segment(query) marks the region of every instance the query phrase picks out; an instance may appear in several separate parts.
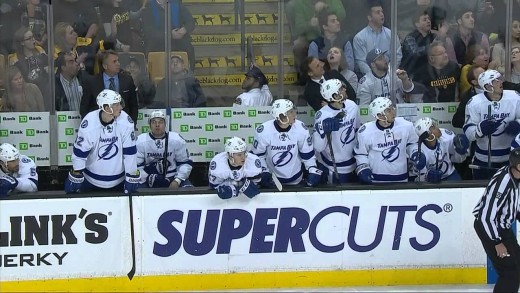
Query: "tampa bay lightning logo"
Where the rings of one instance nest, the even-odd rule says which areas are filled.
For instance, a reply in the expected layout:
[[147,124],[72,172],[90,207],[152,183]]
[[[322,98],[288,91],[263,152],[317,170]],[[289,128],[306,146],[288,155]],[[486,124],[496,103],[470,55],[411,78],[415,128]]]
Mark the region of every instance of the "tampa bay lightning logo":
[[233,170],[232,172],[232,176],[234,180],[238,180],[240,178],[240,174],[237,170]]
[[292,160],[293,156],[293,154],[289,151],[291,150],[286,150],[288,151],[284,151],[276,153],[272,158],[273,165],[277,167],[282,167],[286,165]]
[[254,140],[253,145],[254,148],[257,148],[258,146],[258,141],[256,140]]
[[503,134],[504,134],[507,124],[507,123],[504,118],[502,119],[500,119],[496,120],[501,122],[501,123],[497,130],[491,135],[493,136],[499,136]]
[[256,159],[255,161],[255,165],[257,168],[261,168],[261,163],[259,159]]
[[383,150],[382,153],[383,161],[385,160],[389,162],[393,162],[396,161],[399,156],[400,152],[398,145],[396,145]]
[[500,109],[500,102],[494,101],[492,105],[494,110],[497,111]]
[[258,134],[259,133],[263,132],[264,128],[264,127],[265,126],[262,125],[258,126],[256,130],[257,130]]
[[29,163],[30,161],[30,159],[25,157],[24,157],[21,159],[22,163]]
[[211,161],[210,166],[210,170],[215,170],[216,168],[216,162],[215,161]]
[[284,132],[280,134],[279,137],[280,141],[285,141],[289,140],[289,137],[287,133]]
[[113,130],[113,126],[111,125],[107,125],[104,130],[109,133],[112,133]]
[[98,159],[101,160],[109,160],[116,156],[117,155],[119,150],[117,144],[116,146],[115,141],[107,144],[102,145],[98,150]]
[[340,140],[343,145],[344,146],[350,143],[355,139],[355,135],[350,135],[354,133],[353,129],[354,129],[352,124],[347,127],[343,129],[342,134],[341,132]]
[[315,119],[319,119],[321,117],[322,113],[323,112],[320,111],[316,112],[315,117]]
[[160,139],[156,139],[155,142],[156,147],[159,149],[163,148],[163,141]]
[[127,116],[128,120],[129,123],[132,124],[134,123],[131,117],[129,116]]
[[88,121],[87,120],[83,120],[83,121],[80,126],[82,128],[86,128],[88,125]]

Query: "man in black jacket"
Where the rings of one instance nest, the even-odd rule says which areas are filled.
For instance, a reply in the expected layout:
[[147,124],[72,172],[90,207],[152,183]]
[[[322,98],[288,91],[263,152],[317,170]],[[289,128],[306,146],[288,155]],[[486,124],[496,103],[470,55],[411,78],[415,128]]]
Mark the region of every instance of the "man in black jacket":
[[57,69],[55,77],[55,106],[57,111],[79,111],[84,86],[89,75],[85,70],[80,70],[80,67],[76,60],[75,52],[70,51],[60,52],[55,62]]

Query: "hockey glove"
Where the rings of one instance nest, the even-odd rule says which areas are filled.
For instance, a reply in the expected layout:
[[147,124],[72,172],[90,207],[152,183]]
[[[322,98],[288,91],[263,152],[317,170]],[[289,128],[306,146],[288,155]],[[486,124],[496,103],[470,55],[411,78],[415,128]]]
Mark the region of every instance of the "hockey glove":
[[414,167],[418,170],[422,170],[426,165],[426,159],[425,155],[421,152],[422,153],[418,153],[417,151],[411,154],[410,160],[411,160]]
[[238,196],[235,186],[225,185],[221,185],[216,188],[218,196],[222,199],[230,199],[230,198]]
[[245,179],[243,182],[242,186],[240,187],[239,192],[243,193],[245,195],[250,198],[252,198],[259,194],[260,192],[256,184],[250,180],[249,179]]
[[272,178],[272,174],[268,172],[262,172],[260,176],[261,178],[259,183],[260,185],[261,186],[265,188],[276,188],[276,186]]
[[321,182],[321,178],[323,173],[323,171],[315,167],[310,167],[308,170],[308,174],[306,184],[310,187],[315,187]]
[[139,186],[140,176],[139,172],[136,172],[138,173],[134,175],[127,173],[126,172],[126,176],[124,184],[124,192],[125,194],[129,194],[134,192],[137,191],[137,190]]
[[165,188],[169,187],[171,182],[166,177],[165,179],[163,175],[155,174],[150,174],[149,176],[148,174],[147,183],[148,187],[153,188]]
[[358,167],[356,171],[357,171],[358,177],[361,183],[366,184],[372,184],[373,182],[373,175],[371,170],[368,165],[369,164],[363,164],[359,166]]
[[15,189],[17,187],[18,183],[17,179],[13,177],[6,175],[5,175],[0,178],[0,197],[4,197],[8,195],[8,193]]
[[487,119],[480,122],[477,127],[477,136],[482,137],[492,134],[496,131],[501,124],[501,121],[497,121],[494,119]]
[[[157,174],[164,175],[164,166],[162,158],[161,160],[149,164],[142,169],[148,174]],[[168,160],[167,165],[168,163],[167,169],[170,165],[170,163]]]
[[327,118],[322,121],[322,125],[324,134],[329,134],[334,131],[338,131],[340,127],[340,123],[339,119],[333,118]]
[[505,132],[510,135],[515,136],[519,134],[520,132],[520,123],[515,120],[509,122],[505,129]]
[[467,153],[470,143],[467,137],[463,134],[459,134],[457,135],[456,135],[453,142],[454,144],[455,151],[459,154],[463,155]]
[[443,172],[441,170],[431,169],[427,171],[426,176],[426,181],[430,183],[437,183],[441,181],[442,179]]
[[84,180],[84,177],[82,172],[74,171],[69,172],[69,173],[64,185],[65,191],[67,194],[74,193],[79,193],[81,188],[81,186]]

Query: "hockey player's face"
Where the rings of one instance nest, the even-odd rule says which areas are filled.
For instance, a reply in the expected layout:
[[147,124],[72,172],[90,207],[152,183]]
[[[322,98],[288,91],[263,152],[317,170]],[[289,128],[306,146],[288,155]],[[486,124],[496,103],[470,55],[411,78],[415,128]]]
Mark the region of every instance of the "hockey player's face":
[[[123,108],[123,104],[121,103],[115,103],[111,105],[110,106],[112,110],[112,114],[114,117],[115,118],[119,117]],[[109,112],[107,113],[110,113],[110,109],[108,109]]]
[[502,77],[497,79],[496,79],[492,81],[492,85],[493,87],[494,93],[501,94],[503,91],[503,81]]
[[152,118],[150,122],[150,128],[153,135],[157,137],[160,136],[162,136],[165,132],[166,123],[165,123],[164,119],[160,118]]
[[243,166],[245,162],[246,156],[246,152],[242,152],[240,153],[234,153],[229,155],[231,164],[235,166]]
[[15,160],[11,160],[13,161],[6,162],[6,168],[8,172],[15,173],[19,171],[19,160],[17,159]]
[[384,115],[379,114],[380,119],[389,123],[393,123],[395,120],[396,114],[396,110],[394,106],[390,106],[384,110]]
[[252,77],[250,76],[246,76],[242,84],[242,89],[248,91],[254,88],[256,80]]

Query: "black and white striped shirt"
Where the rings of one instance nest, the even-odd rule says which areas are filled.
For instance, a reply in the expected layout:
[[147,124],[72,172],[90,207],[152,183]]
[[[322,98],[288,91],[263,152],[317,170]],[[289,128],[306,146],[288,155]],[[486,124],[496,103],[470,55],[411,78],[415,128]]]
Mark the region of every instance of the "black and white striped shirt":
[[473,213],[477,220],[481,222],[489,239],[497,243],[501,243],[501,239],[498,233],[498,227],[505,229],[510,229],[515,220],[518,211],[519,195],[518,183],[512,176],[510,172],[510,167],[506,166],[498,170],[496,174],[491,179],[482,197],[474,209]]

